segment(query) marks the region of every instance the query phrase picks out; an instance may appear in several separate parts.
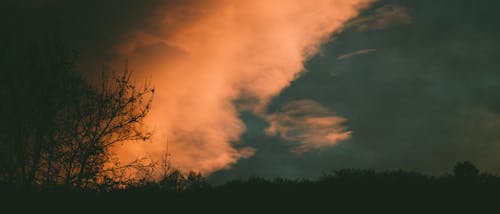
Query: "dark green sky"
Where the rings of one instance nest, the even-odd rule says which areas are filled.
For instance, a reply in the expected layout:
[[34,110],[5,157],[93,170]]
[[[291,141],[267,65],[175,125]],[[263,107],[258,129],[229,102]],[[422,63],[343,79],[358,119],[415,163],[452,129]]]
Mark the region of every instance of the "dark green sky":
[[[244,136],[244,142],[266,142],[250,144],[260,151],[248,159],[242,160],[229,170],[217,172],[212,176],[213,180],[242,177],[252,175],[301,177],[318,175],[323,171],[347,167],[385,169],[400,168],[438,174],[450,171],[456,161],[471,160],[484,170],[500,172],[500,62],[499,58],[500,38],[500,2],[496,1],[381,1],[363,15],[372,17],[383,7],[389,5],[403,8],[412,19],[408,23],[394,22],[382,29],[364,29],[354,26],[335,36],[334,40],[325,46],[322,53],[309,61],[306,66],[308,72],[296,80],[274,100],[269,108],[271,112],[278,111],[282,103],[300,99],[312,99],[334,110],[338,115],[348,119],[345,125],[354,132],[352,138],[330,148],[308,152],[298,156],[286,148],[294,145],[284,141],[279,138],[266,136],[262,131],[268,126],[265,122],[249,115],[242,116],[249,129]],[[338,60],[344,54],[367,49],[375,49],[370,52]]]

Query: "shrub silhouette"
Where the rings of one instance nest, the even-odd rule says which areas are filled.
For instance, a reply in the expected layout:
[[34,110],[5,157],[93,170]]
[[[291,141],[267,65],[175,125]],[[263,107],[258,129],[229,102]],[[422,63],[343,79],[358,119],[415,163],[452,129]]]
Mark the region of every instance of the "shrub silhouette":
[[471,181],[473,180],[477,180],[479,176],[479,171],[475,165],[468,161],[463,161],[465,162],[460,162],[455,165],[454,168],[454,177],[460,180]]

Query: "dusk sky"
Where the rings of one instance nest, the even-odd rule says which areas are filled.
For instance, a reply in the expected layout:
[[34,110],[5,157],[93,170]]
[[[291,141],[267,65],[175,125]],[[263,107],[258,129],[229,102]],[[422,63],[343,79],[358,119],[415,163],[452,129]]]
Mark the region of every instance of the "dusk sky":
[[126,59],[137,83],[149,78],[156,89],[152,110],[144,122],[155,133],[152,142],[122,146],[114,150],[124,161],[143,156],[159,160],[168,150],[175,166],[183,170],[194,170],[210,175],[209,179],[216,183],[236,178],[252,176],[275,177],[316,177],[324,171],[343,168],[404,169],[439,175],[450,170],[456,161],[471,160],[484,170],[500,173],[500,63],[498,51],[500,47],[500,2],[493,0],[476,1],[358,0],[254,0],[190,0],[186,1],[162,0],[77,0],[73,1],[51,0],[8,1],[0,10],[3,36],[22,46],[30,40],[43,38],[60,40],[68,47],[78,52],[77,71],[91,79],[97,79],[101,70],[123,70]]

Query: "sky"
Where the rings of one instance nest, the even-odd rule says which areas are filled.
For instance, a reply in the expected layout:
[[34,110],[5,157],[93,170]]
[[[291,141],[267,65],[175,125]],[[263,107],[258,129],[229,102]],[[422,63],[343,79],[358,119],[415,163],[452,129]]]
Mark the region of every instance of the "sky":
[[126,59],[137,83],[150,77],[156,90],[153,107],[145,123],[154,131],[153,142],[123,146],[115,151],[125,161],[144,155],[156,160],[169,151],[174,164],[183,170],[203,171],[213,183],[251,176],[303,178],[314,178],[325,172],[338,168],[404,169],[439,175],[450,170],[457,161],[470,160],[482,170],[500,172],[500,83],[500,64],[497,51],[500,47],[499,11],[500,2],[492,0],[476,2],[461,0],[452,1],[380,0],[321,0],[311,1],[293,0],[259,1],[191,0],[103,1],[20,0],[7,2],[0,16],[7,35],[14,35],[18,44],[48,36],[56,38],[79,52],[76,70],[92,79],[102,70],[122,70]]

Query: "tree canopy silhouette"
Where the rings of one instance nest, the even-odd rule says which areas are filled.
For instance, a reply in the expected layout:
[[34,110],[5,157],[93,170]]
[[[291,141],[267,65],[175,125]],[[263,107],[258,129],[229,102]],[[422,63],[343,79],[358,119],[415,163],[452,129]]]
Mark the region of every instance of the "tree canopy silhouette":
[[3,70],[0,84],[2,101],[0,112],[2,116],[0,123],[0,146],[2,155],[0,161],[0,181],[13,184],[42,186],[63,185],[74,187],[91,187],[108,180],[126,166],[109,166],[113,159],[110,149],[114,144],[131,141],[144,141],[149,139],[150,135],[141,122],[150,110],[154,89],[147,83],[142,87],[135,86],[130,79],[130,72],[126,67],[123,73],[103,72],[100,82],[92,83],[75,72],[75,54],[57,42],[34,43],[22,48],[2,44],[0,63]]
[[479,176],[479,171],[476,167],[475,165],[468,161],[463,161],[465,162],[458,162],[454,167],[454,175],[457,179],[466,180],[473,180],[478,178]]

